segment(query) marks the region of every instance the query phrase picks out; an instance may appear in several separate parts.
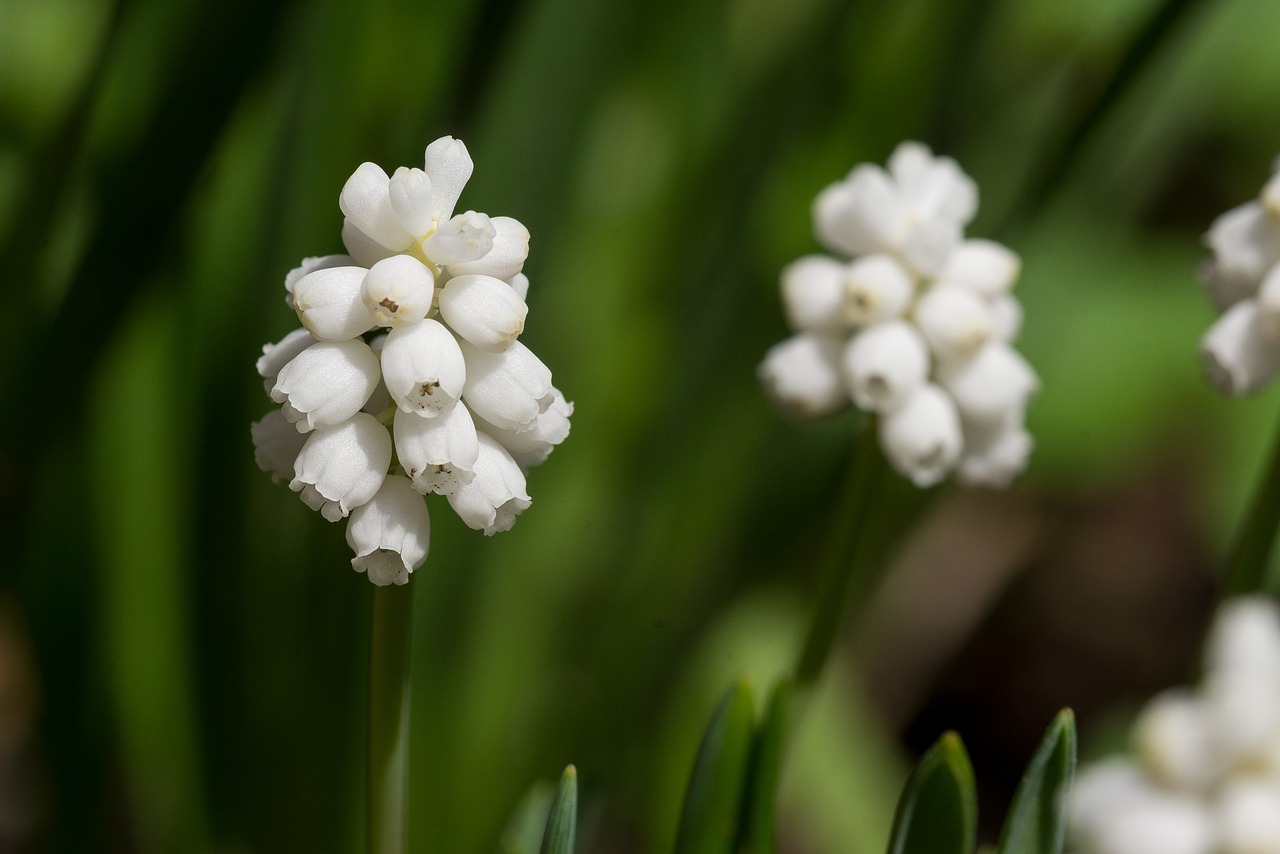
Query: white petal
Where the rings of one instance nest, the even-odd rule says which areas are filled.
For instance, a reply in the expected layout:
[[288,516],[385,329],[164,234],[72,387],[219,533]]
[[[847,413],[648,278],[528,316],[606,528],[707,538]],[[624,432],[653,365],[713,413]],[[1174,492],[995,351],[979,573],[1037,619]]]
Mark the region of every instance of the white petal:
[[1272,266],[1280,262],[1280,227],[1264,210],[1259,202],[1251,202],[1225,212],[1215,220],[1206,236],[1206,241],[1214,253],[1214,263],[1217,276],[1230,280],[1250,282],[1255,286]]
[[394,327],[422,320],[430,313],[435,295],[434,278],[431,270],[415,258],[407,255],[395,255],[375,263],[368,271],[362,282],[362,300],[379,325]]
[[397,254],[396,250],[390,249],[378,243],[358,229],[350,220],[344,220],[341,236],[345,247],[356,265],[367,268],[372,266],[378,261]]
[[1202,339],[1200,354],[1209,380],[1220,392],[1229,396],[1239,396],[1255,392],[1267,385],[1280,370],[1280,343],[1270,336],[1260,318],[1256,301],[1249,299],[1235,304],[1218,319]]
[[251,435],[255,450],[255,462],[259,468],[270,474],[273,483],[292,478],[296,459],[306,439],[284,416],[280,410],[273,410],[261,419],[251,425]]
[[1221,606],[1215,619],[1206,645],[1205,666],[1207,671],[1240,675],[1245,678],[1266,682],[1280,677],[1280,608],[1274,600],[1263,596],[1249,596],[1232,599]]
[[454,207],[473,171],[473,162],[464,144],[452,137],[442,137],[429,144],[425,153],[425,172],[430,177],[432,188],[432,211],[437,222],[442,222],[451,218]]
[[993,241],[982,239],[968,239],[956,246],[947,259],[938,276],[939,281],[970,288],[985,297],[994,299],[1005,294],[1012,288],[1020,273],[1021,263],[1019,257],[1006,247]]
[[774,345],[766,354],[757,371],[757,375],[768,394],[783,411],[796,418],[813,419],[831,415],[847,407],[851,400],[840,375],[839,360],[843,340],[803,333],[799,333]]
[[390,202],[398,222],[404,230],[415,238],[420,238],[429,233],[436,225],[432,205],[432,182],[426,172],[417,168],[399,167],[390,179],[388,187]]
[[992,423],[1008,417],[1009,413],[1024,411],[1031,395],[1038,389],[1039,381],[1032,369],[1017,351],[1000,341],[991,341],[970,359],[939,363],[936,373],[939,383],[952,395],[960,412],[966,419],[979,423]]
[[389,193],[389,178],[381,167],[367,161],[359,167],[346,182],[340,194],[339,205],[343,213],[353,226],[373,241],[394,251],[401,251],[408,248],[413,242],[414,237],[401,226],[393,207]]
[[1122,810],[1117,808],[1102,825],[1093,840],[1093,849],[1099,854],[1215,854],[1213,823],[1205,805],[1198,799],[1152,787],[1143,797],[1135,799]]
[[876,324],[901,317],[907,309],[915,295],[915,280],[901,264],[888,255],[876,254],[859,258],[850,263],[845,270],[844,317],[850,323],[856,325]]
[[843,350],[841,365],[848,393],[861,409],[879,412],[889,412],[901,407],[925,382],[929,372],[929,357],[925,342],[913,326],[905,321],[896,320],[871,326],[855,335]]
[[339,424],[360,411],[377,386],[379,379],[379,359],[360,338],[338,342],[320,342],[304,350],[281,370],[271,393],[272,400],[283,404],[284,417],[296,424],[298,432],[306,432],[317,427]]
[[1105,832],[1118,816],[1150,798],[1153,787],[1143,770],[1135,763],[1127,759],[1110,758],[1100,762],[1086,765],[1081,768],[1070,791],[1069,822],[1073,837],[1091,843]]
[[813,205],[813,219],[817,238],[829,248],[852,255],[899,250],[908,231],[907,212],[890,177],[881,168],[863,163],[855,168],[845,180],[829,186],[820,193]]
[[511,217],[499,216],[490,218],[490,222],[495,230],[492,246],[488,252],[475,260],[449,264],[449,272],[454,275],[478,274],[509,280],[520,273],[528,256],[530,236],[526,226]]
[[426,503],[403,476],[393,475],[387,477],[372,499],[352,511],[346,529],[346,541],[357,556],[351,561],[354,570],[366,573],[370,581],[379,586],[407,584],[409,574],[425,562],[430,546],[430,521]]
[[362,297],[362,284],[367,271],[361,267],[335,267],[316,271],[306,275],[295,284],[293,299],[294,308],[304,326],[320,341],[346,340],[357,337],[377,325],[376,319],[364,304]]
[[518,273],[508,279],[508,283],[519,297],[527,302],[527,297],[529,286],[529,278],[522,273]]
[[526,470],[543,462],[558,445],[566,439],[570,431],[570,418],[573,412],[573,403],[566,401],[560,390],[552,388],[554,399],[549,407],[538,415],[532,428],[523,432],[502,429],[483,421],[479,427],[503,445],[522,469]]
[[1228,783],[1220,794],[1218,804],[1220,843],[1221,854],[1273,854],[1280,851],[1280,781],[1236,779]]
[[291,309],[293,304],[292,299],[294,286],[304,275],[317,270],[343,266],[351,266],[356,263],[351,256],[340,254],[305,258],[301,263],[287,274],[285,279],[286,303]]
[[430,418],[437,416],[455,403],[462,393],[467,373],[463,355],[454,336],[438,321],[427,319],[420,322],[395,328],[388,336],[381,355],[383,377],[389,392],[402,410]]
[[992,339],[994,326],[987,302],[974,291],[958,286],[934,285],[919,299],[914,314],[916,322],[933,352],[942,360],[964,359],[973,356]]
[[844,311],[845,266],[833,258],[822,255],[808,255],[785,266],[781,274],[781,294],[783,306],[790,327],[797,331],[835,331],[847,326]]
[[1274,682],[1259,682],[1253,674],[1217,671],[1205,675],[1202,691],[1214,751],[1219,755],[1224,765],[1253,765],[1262,759],[1274,740],[1280,725],[1280,687]]
[[1009,293],[995,298],[989,305],[993,336],[1004,343],[1012,344],[1019,337],[1023,320],[1023,312],[1019,301]]
[[386,475],[392,454],[392,439],[387,429],[367,413],[358,413],[340,425],[319,428],[310,435],[295,461],[294,478],[290,486],[308,506],[319,511],[328,521],[335,521],[348,515],[351,509],[367,502],[377,493]]
[[475,415],[501,428],[521,432],[532,429],[539,414],[547,409],[554,399],[550,370],[524,345],[517,341],[501,352],[487,352],[462,341],[460,345],[466,360],[466,382],[462,397]]
[[506,282],[488,276],[466,275],[450,278],[440,291],[439,310],[441,318],[461,337],[477,348],[493,352],[504,350],[514,343],[523,330],[528,309],[525,303]]
[[962,444],[961,426],[956,408],[950,397],[935,385],[927,383],[918,387],[900,408],[882,416],[879,425],[880,444],[888,460],[895,470],[921,488],[936,484],[948,474],[958,461]]
[[459,402],[435,418],[422,418],[413,413],[398,410],[395,416],[393,432],[397,456],[417,491],[424,494],[431,492],[447,495],[472,478],[478,451],[477,431],[467,407]]
[[472,210],[454,217],[439,227],[423,244],[423,252],[435,265],[444,266],[476,261],[488,253],[493,246],[496,229],[487,215]]
[[901,247],[901,254],[914,270],[925,276],[936,276],[962,238],[962,229],[960,225],[949,220],[933,219],[920,222],[910,230]]
[[1135,739],[1143,764],[1155,780],[1171,788],[1194,792],[1208,791],[1220,769],[1210,734],[1208,717],[1200,701],[1183,690],[1170,690],[1152,699],[1143,710],[1135,724]]
[[474,529],[483,531],[486,536],[508,530],[514,525],[516,517],[530,506],[531,500],[527,493],[524,474],[505,449],[494,439],[481,431],[479,435],[479,453],[475,466],[475,476],[470,483],[461,484],[455,492],[447,497],[451,506],[465,524]]
[[964,446],[957,470],[958,479],[969,485],[1003,488],[1025,470],[1034,442],[1024,426],[1021,412],[1014,412],[996,424],[972,424],[962,419]]
[[277,343],[263,345],[263,356],[258,359],[256,366],[258,373],[263,377],[265,391],[270,394],[280,370],[301,352],[316,343],[316,339],[304,328],[295,330],[289,333]]

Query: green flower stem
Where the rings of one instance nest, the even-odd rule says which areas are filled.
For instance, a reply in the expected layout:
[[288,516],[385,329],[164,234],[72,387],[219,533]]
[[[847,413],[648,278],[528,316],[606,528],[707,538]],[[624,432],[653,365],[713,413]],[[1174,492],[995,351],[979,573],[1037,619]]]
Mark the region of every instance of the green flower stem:
[[407,784],[410,712],[410,661],[413,598],[411,586],[386,586],[373,588],[370,648],[367,823],[368,854],[402,854],[406,849]]
[[1227,561],[1223,592],[1224,596],[1239,595],[1262,590],[1265,585],[1269,557],[1273,549],[1280,520],[1280,440],[1277,440],[1266,472],[1249,508]]
[[[859,569],[864,560],[873,497],[883,474],[885,462],[876,442],[876,425],[870,418],[863,423],[850,468],[850,473],[836,511],[832,516],[832,524],[820,559],[824,578],[821,595],[796,667],[795,677],[797,690],[802,691],[815,683],[824,665],[839,629],[856,578],[863,574]],[[864,590],[868,585],[865,578],[859,586]]]

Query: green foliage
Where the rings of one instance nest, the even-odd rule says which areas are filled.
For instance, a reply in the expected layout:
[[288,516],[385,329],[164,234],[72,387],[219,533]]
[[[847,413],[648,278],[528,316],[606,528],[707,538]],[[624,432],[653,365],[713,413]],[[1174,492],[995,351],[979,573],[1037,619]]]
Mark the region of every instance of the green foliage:
[[997,850],[998,854],[1057,854],[1061,851],[1065,836],[1067,816],[1067,799],[1076,766],[1076,733],[1074,716],[1070,709],[1065,709],[1055,717],[1030,762],[1016,793],[1002,832]]
[[677,854],[731,854],[734,850],[743,816],[743,796],[746,791],[754,728],[754,709],[750,684],[740,681],[728,690],[711,715],[699,746],[687,788],[673,851]]
[[568,765],[563,773],[549,809],[544,833],[538,854],[574,854],[577,819],[577,774],[573,765]]
[[919,761],[908,780],[900,797],[888,848],[889,854],[970,854],[974,849],[977,826],[977,805],[973,772],[968,756],[958,735],[949,731],[943,735]]

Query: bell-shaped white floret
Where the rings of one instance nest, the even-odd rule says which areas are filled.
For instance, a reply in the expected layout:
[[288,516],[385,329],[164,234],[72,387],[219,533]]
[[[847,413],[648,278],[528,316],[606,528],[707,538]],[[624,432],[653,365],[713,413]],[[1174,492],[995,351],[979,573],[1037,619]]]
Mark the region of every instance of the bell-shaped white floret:
[[971,358],[939,363],[937,373],[938,382],[951,394],[961,414],[968,420],[978,423],[997,422],[1007,417],[1009,413],[1024,411],[1031,395],[1037,390],[1039,382],[1033,370],[1017,351],[1000,341],[991,341]]
[[526,227],[516,219],[504,216],[496,216],[488,219],[494,230],[492,245],[488,252],[474,260],[466,260],[448,264],[448,270],[453,275],[485,275],[508,281],[519,275],[528,256],[530,235]]
[[389,475],[372,499],[351,511],[346,530],[346,540],[356,555],[352,560],[353,570],[366,573],[371,583],[380,586],[407,584],[409,575],[424,562],[430,550],[430,521],[426,503],[403,476]]
[[362,284],[367,272],[366,268],[349,266],[321,269],[303,276],[294,286],[293,306],[302,324],[320,341],[339,341],[357,337],[377,326],[377,320],[362,299]]
[[475,415],[501,428],[521,432],[532,429],[539,414],[546,410],[554,399],[551,372],[531,350],[517,340],[502,352],[489,352],[471,345],[464,340],[460,345],[466,361],[466,381],[462,394],[463,399]]
[[1121,814],[1133,804],[1145,800],[1152,787],[1143,769],[1128,759],[1111,758],[1081,767],[1069,792],[1070,803],[1068,812],[1069,826],[1072,838],[1089,843],[1104,833],[1117,814]]
[[397,457],[416,490],[423,494],[430,492],[447,495],[472,478],[478,451],[477,430],[465,404],[457,403],[435,418],[422,418],[413,413],[398,410],[395,415],[393,430]]
[[816,236],[828,248],[852,256],[899,249],[905,241],[908,231],[907,210],[892,180],[881,168],[868,164],[862,164],[854,168],[846,179],[828,186],[815,199],[812,212]]
[[963,226],[971,220],[977,210],[977,186],[952,158],[935,157],[930,149],[921,143],[908,141],[899,144],[889,158],[887,166],[902,198],[918,221],[947,221]]
[[467,275],[450,278],[439,292],[439,316],[460,336],[475,347],[492,352],[499,352],[511,346],[523,330],[528,309],[525,303],[506,282],[488,276]]
[[1021,412],[1012,412],[1004,419],[993,424],[973,424],[962,421],[964,443],[961,457],[957,467],[957,478],[967,485],[1003,488],[1025,470],[1033,445],[1032,437],[1024,426]]
[[880,323],[900,317],[905,313],[915,294],[915,281],[909,272],[889,255],[877,254],[856,259],[847,266],[844,272],[844,290],[843,309],[844,319],[850,324],[859,326]]
[[346,266],[359,266],[350,255],[340,254],[311,257],[306,258],[288,273],[285,279],[286,303],[291,309],[293,306],[293,292],[295,284],[304,276],[317,270]]
[[1204,803],[1196,798],[1152,787],[1141,796],[1126,803],[1123,809],[1117,806],[1092,839],[1090,849],[1098,854],[1217,854],[1214,823]]
[[844,309],[845,266],[833,258],[822,255],[809,255],[790,263],[782,270],[780,282],[783,307],[790,327],[797,331],[832,331],[842,329],[846,324]]
[[1256,300],[1248,299],[1234,304],[1217,320],[1202,339],[1200,352],[1209,381],[1225,395],[1240,396],[1258,391],[1280,372],[1280,343],[1270,335],[1261,320]]
[[452,137],[447,136],[437,139],[428,145],[425,152],[425,172],[430,177],[432,193],[432,211],[436,222],[445,222],[451,217],[456,203],[473,171],[473,162],[464,143]]
[[460,484],[457,490],[447,497],[451,506],[465,524],[476,530],[482,530],[486,536],[508,530],[514,525],[516,517],[530,506],[531,500],[527,493],[524,473],[501,444],[481,430],[478,434],[479,452],[474,468],[475,477],[468,483]]
[[1218,853],[1223,854],[1269,854],[1280,851],[1280,781],[1273,779],[1239,779],[1228,782],[1218,797]]
[[431,312],[434,296],[434,278],[431,270],[415,258],[408,255],[394,255],[376,263],[369,269],[362,282],[362,300],[373,315],[378,325],[394,327],[422,320]]
[[1017,339],[1021,331],[1023,320],[1023,310],[1018,300],[1010,294],[1005,294],[994,299],[988,304],[993,336],[998,340],[1011,344]]
[[1245,672],[1216,671],[1205,674],[1202,696],[1215,751],[1225,765],[1247,766],[1260,764],[1280,731],[1280,684],[1258,681],[1255,674]]
[[570,431],[570,418],[573,412],[573,403],[567,401],[558,389],[552,388],[553,400],[547,409],[538,415],[532,428],[522,432],[502,429],[483,421],[479,427],[502,444],[521,468],[525,470],[542,463],[558,445],[566,439]]
[[468,370],[457,341],[445,326],[431,318],[420,322],[395,328],[389,334],[381,352],[382,375],[388,390],[400,409],[430,418],[438,415],[454,404],[462,394]]
[[256,363],[257,371],[263,379],[266,393],[270,395],[280,370],[301,352],[316,343],[316,339],[304,328],[292,331],[277,343],[263,345],[263,354]]
[[950,254],[938,275],[939,282],[966,287],[987,298],[994,299],[1008,293],[1016,281],[1020,272],[1021,264],[1019,257],[1008,248],[994,241],[983,239],[968,239],[960,243]]
[[307,437],[299,432],[285,417],[280,410],[273,410],[251,426],[251,435],[255,450],[255,462],[259,468],[270,474],[273,483],[292,478],[294,473],[294,463]]
[[949,220],[936,219],[922,221],[909,231],[908,235],[901,247],[901,255],[912,269],[925,276],[936,276],[962,238],[963,230],[960,225]]
[[432,205],[432,182],[426,172],[420,169],[405,167],[399,167],[389,180],[388,191],[391,207],[401,228],[416,239],[420,239],[429,233],[437,226]]
[[354,265],[366,268],[373,266],[378,261],[397,254],[395,250],[389,249],[374,241],[363,233],[349,220],[344,220],[341,235],[342,241]]
[[1274,600],[1260,595],[1233,599],[1222,605],[1214,621],[1206,646],[1205,667],[1208,672],[1238,675],[1247,679],[1280,684],[1280,608]]
[[855,335],[843,350],[841,365],[848,393],[860,408],[881,413],[897,410],[924,384],[929,372],[929,355],[924,341],[914,326],[904,321],[890,321],[869,327]]
[[271,393],[272,400],[281,404],[284,417],[295,424],[299,432],[341,423],[360,411],[378,385],[379,377],[379,359],[360,338],[346,341],[317,343],[305,349],[281,369]]
[[383,483],[392,455],[392,440],[389,431],[372,416],[365,413],[358,413],[341,424],[317,429],[310,435],[295,461],[294,478],[289,485],[309,507],[319,511],[328,521],[336,521],[372,498]]
[[843,340],[801,332],[780,342],[769,349],[757,370],[758,376],[767,393],[788,415],[804,419],[817,418],[833,414],[847,407],[850,399],[841,376],[839,361]]
[[1207,792],[1221,770],[1209,729],[1209,719],[1200,700],[1181,690],[1171,690],[1157,696],[1149,702],[1137,719],[1134,731],[1136,744],[1142,763],[1154,779],[1167,787],[1194,792]]
[[1212,224],[1206,236],[1206,242],[1215,254],[1208,276],[1211,294],[1221,309],[1241,299],[1252,296],[1262,278],[1271,267],[1280,262],[1280,225],[1255,201],[1234,208],[1220,215]]
[[423,244],[423,251],[436,265],[445,266],[478,260],[492,249],[496,230],[488,216],[474,211],[469,211],[454,217],[439,227]]
[[930,383],[925,383],[917,388],[900,408],[884,415],[879,424],[879,438],[882,449],[893,468],[920,488],[928,487],[942,480],[958,462],[962,445],[961,425],[954,403],[942,389]]
[[968,359],[984,347],[993,338],[993,325],[988,303],[974,291],[958,286],[934,285],[919,299],[914,313],[915,319],[933,353],[941,360]]
[[340,194],[339,205],[348,222],[373,242],[395,252],[403,251],[411,246],[415,238],[402,227],[393,207],[389,192],[389,179],[383,168],[367,161],[359,167],[346,182]]

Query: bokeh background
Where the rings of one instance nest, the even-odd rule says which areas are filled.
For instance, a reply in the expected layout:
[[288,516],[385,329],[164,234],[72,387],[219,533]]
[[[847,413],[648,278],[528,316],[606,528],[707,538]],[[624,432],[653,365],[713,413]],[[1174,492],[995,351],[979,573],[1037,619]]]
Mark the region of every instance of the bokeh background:
[[1024,352],[1044,380],[1028,420],[1037,444],[1029,472],[1007,493],[884,485],[871,526],[884,584],[867,583],[792,748],[782,794],[783,852],[882,851],[894,803],[913,755],[951,726],[967,739],[983,791],[984,827],[997,826],[1021,767],[1056,708],[1080,711],[1086,752],[1115,744],[1125,716],[1148,693],[1187,678],[1214,595],[1214,573],[1259,472],[1278,419],[1276,393],[1228,404],[1202,383],[1194,351],[1213,315],[1195,280],[1212,217],[1256,194],[1280,145],[1280,5],[1267,0],[793,0],[427,0],[0,0],[0,809],[0,851],[339,852],[361,850],[369,582],[351,571],[343,535],[254,467],[248,425],[270,408],[253,367],[261,346],[297,325],[281,299],[283,275],[303,257],[341,251],[338,190],[360,161],[418,166],[426,143],[445,133],[465,139],[477,165],[461,206],[521,219],[533,233],[526,340],[576,405],[571,438],[529,479],[534,504],[511,532],[486,540],[434,502],[432,555],[415,577],[411,850],[488,853],[531,785],[576,762],[582,791],[581,851],[667,851],[698,735],[718,695],[742,673],[763,693],[793,659],[819,594],[815,566],[852,450],[856,417],[798,426],[775,415],[756,387],[755,363],[785,331],[775,288],[780,267],[817,247],[808,221],[811,198],[861,160],[882,162],[900,139],[920,139],[958,160],[981,186],[981,209],[969,233],[1003,240],[1023,256]]

